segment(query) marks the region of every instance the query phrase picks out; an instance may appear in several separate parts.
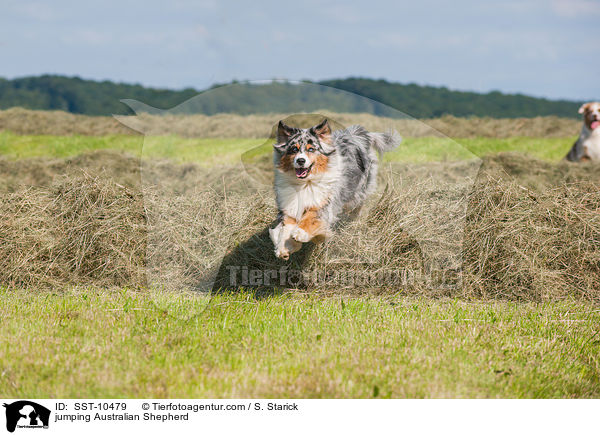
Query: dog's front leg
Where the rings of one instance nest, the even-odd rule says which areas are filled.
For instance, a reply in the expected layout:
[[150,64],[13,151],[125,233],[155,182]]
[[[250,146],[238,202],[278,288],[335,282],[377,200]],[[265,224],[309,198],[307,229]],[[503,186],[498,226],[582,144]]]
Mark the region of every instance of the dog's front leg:
[[292,238],[291,237],[292,232],[296,226],[296,220],[287,216],[285,216],[281,222],[274,228],[269,230],[270,237],[274,244],[275,250],[275,256],[284,260],[288,260],[290,255],[301,248],[301,244]]
[[270,238],[274,245],[274,246],[278,246],[280,240],[282,228],[283,228],[283,222],[279,222],[274,228],[269,228],[269,234]]
[[305,243],[312,240],[317,243],[324,241],[328,234],[328,226],[318,215],[318,209],[314,208],[306,210],[297,226],[291,233],[291,237],[298,242]]

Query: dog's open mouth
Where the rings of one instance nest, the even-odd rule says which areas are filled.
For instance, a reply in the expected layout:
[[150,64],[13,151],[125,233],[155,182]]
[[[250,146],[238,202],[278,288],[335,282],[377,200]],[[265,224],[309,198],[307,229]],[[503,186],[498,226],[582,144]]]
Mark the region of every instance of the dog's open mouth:
[[307,168],[295,168],[295,171],[297,178],[306,178],[308,175],[312,167],[312,165]]
[[596,120],[594,121],[590,124],[591,129],[593,130],[599,127],[600,127],[600,121]]

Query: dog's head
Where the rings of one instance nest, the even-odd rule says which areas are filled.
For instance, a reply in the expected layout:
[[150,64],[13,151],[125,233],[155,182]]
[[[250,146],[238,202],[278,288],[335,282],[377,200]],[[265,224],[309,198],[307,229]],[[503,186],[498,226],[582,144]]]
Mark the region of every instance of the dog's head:
[[291,127],[280,120],[277,131],[277,141],[274,145],[275,153],[275,162],[277,169],[294,177],[301,180],[307,180],[327,170],[329,162],[329,157],[335,150],[332,140],[329,122],[325,119],[320,123],[308,129],[302,129]]
[[590,130],[594,130],[600,127],[600,102],[589,102],[581,106],[578,112],[584,116],[584,123]]

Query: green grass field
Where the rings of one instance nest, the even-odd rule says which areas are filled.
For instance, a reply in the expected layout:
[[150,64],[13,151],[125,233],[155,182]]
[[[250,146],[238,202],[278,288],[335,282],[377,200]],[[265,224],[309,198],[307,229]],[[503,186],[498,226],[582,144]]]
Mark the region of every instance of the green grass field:
[[600,311],[584,304],[556,303],[545,304],[485,303],[381,297],[343,298],[286,294],[260,299],[249,293],[214,297],[205,308],[205,299],[188,295],[166,295],[171,308],[164,310],[164,297],[159,308],[147,292],[81,289],[45,294],[23,291],[0,290],[3,336],[0,352],[0,395],[4,397],[205,397],[404,398],[462,397],[475,398],[563,398],[600,396],[600,337],[598,331]]
[[[490,301],[477,303],[458,300],[416,299],[398,296],[324,296],[289,293],[260,298],[250,293],[219,295],[209,299],[197,295],[170,293],[161,295],[160,302],[147,291],[78,288],[47,291],[0,289],[0,319],[2,326],[0,349],[0,396],[42,398],[73,397],[213,397],[434,398],[579,398],[600,397],[600,310],[595,305],[578,302],[549,302],[542,304]],[[410,161],[453,160],[507,151],[524,152],[549,161],[562,159],[575,138],[513,138],[503,139],[476,138],[458,140],[465,149],[444,138],[406,138],[400,148],[384,157],[388,161]],[[104,149],[122,150],[140,156],[144,139],[133,136],[22,136],[1,132],[0,155],[10,159],[71,157],[83,152]],[[184,139],[176,137],[147,138],[143,157],[198,163],[205,166],[237,163],[245,151],[258,156],[271,151],[270,144],[257,149],[266,141],[254,139]]]
[[[272,147],[266,139],[188,139],[175,136],[163,136],[143,138],[136,136],[39,136],[16,135],[8,132],[0,132],[0,156],[15,159],[42,157],[62,158],[69,157],[85,152],[103,149],[120,150],[136,155],[142,155],[142,148],[144,157],[169,159],[181,162],[195,162],[205,166],[213,166],[217,164],[230,164],[239,162],[241,154],[250,151],[254,155],[261,155],[272,152]],[[394,151],[383,156],[385,161],[423,162],[437,160],[455,160],[503,152],[522,152],[544,160],[557,161],[564,157],[574,142],[575,137],[557,138],[514,137],[501,139],[487,138],[467,138],[450,140],[445,138],[423,137],[421,138],[404,138],[402,144]]]

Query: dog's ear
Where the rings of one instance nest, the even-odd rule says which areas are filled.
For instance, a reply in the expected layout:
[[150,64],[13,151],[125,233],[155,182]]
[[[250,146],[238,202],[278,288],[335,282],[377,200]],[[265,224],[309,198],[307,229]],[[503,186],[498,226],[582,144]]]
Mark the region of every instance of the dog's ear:
[[285,142],[281,143],[274,143],[273,146],[275,150],[281,153],[283,153],[284,152],[287,145],[287,143]]
[[331,129],[328,122],[326,117],[322,122],[315,126],[310,129],[310,132],[317,136],[320,141],[328,143],[330,142],[331,133]]
[[589,107],[590,103],[585,103],[579,108],[578,112],[579,114],[583,114],[587,109]]
[[325,118],[322,122],[315,126],[310,129],[310,133],[318,137],[322,150],[325,155],[329,155],[335,151],[335,146],[332,140],[331,129],[329,125],[328,120]]
[[279,121],[277,132],[277,145],[284,146],[288,140],[290,136],[297,132],[296,128],[286,125],[283,121]]

